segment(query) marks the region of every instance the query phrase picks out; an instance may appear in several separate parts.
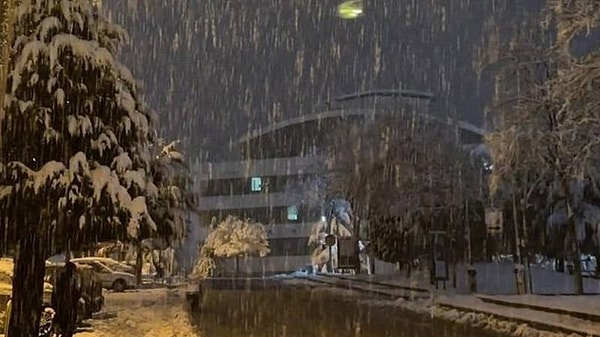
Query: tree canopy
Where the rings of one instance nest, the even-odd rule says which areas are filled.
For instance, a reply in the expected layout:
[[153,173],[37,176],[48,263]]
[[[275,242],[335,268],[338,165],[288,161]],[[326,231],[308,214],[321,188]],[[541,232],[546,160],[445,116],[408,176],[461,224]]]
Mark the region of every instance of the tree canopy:
[[[600,143],[598,135],[600,116],[600,107],[597,95],[600,83],[600,53],[594,52],[581,55],[574,52],[572,44],[575,38],[586,36],[592,28],[600,27],[600,3],[593,0],[552,0],[547,3],[543,16],[538,20],[545,23],[540,29],[526,32],[518,29],[512,40],[506,43],[505,53],[497,53],[499,62],[503,62],[497,77],[495,102],[492,113],[493,132],[486,138],[494,164],[490,188],[506,196],[519,195],[524,214],[529,207],[532,194],[544,195],[549,207],[540,210],[547,216],[547,223],[554,226],[566,226],[567,230],[562,237],[565,241],[566,252],[574,261],[576,277],[576,292],[583,292],[579,262],[582,241],[586,241],[589,233],[598,231],[598,207],[592,204],[597,195],[598,178],[597,174],[600,155]],[[532,41],[543,42],[536,45]]]
[[[462,208],[465,200],[481,198],[483,177],[480,164],[470,160],[468,152],[463,150],[455,137],[453,127],[439,120],[432,120],[406,113],[405,115],[377,121],[367,126],[354,126],[335,135],[337,145],[331,153],[335,174],[332,184],[332,189],[351,200],[356,214],[367,220],[371,250],[379,257],[392,262],[400,261],[407,252],[403,251],[402,242],[419,240],[428,229],[447,229],[449,209],[456,209],[457,215]],[[406,238],[410,233],[411,239]]]
[[[102,16],[94,2],[83,0],[39,0],[17,2],[15,24],[11,27],[12,45],[4,106],[0,113],[0,222],[8,238],[17,244],[11,325],[16,328],[10,330],[11,336],[27,336],[36,334],[45,262],[49,254],[59,251],[77,249],[88,243],[112,239],[131,240],[149,237],[163,226],[176,227],[173,217],[167,217],[157,224],[149,210],[150,201],[162,200],[160,188],[172,189],[170,178],[158,179],[159,187],[154,182],[153,169],[160,166],[152,157],[151,145],[156,141],[153,136],[156,119],[141,99],[136,82],[130,71],[116,60],[114,55],[127,38],[125,31]],[[174,229],[170,235],[176,237],[181,230]]]
[[254,222],[249,219],[245,220],[232,216],[227,216],[207,237],[202,248],[211,256],[218,257],[234,257],[242,255],[247,256],[253,255],[260,256],[266,256],[270,251],[264,226],[260,223]]

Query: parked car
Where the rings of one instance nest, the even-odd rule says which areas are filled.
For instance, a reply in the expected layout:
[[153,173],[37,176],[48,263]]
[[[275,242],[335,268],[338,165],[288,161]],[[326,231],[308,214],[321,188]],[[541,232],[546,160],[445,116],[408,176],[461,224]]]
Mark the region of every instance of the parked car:
[[[14,263],[13,258],[2,257],[4,258],[0,258],[0,306],[5,304],[5,300],[12,295],[12,287]],[[52,293],[53,285],[47,282],[44,282],[43,294],[43,298],[44,302],[49,302]],[[0,310],[2,310],[1,306]]]
[[126,290],[135,288],[136,284],[136,279],[135,275],[126,272],[116,271],[112,269],[100,262],[96,261],[92,261],[84,263],[90,266],[99,279],[101,283],[103,288],[107,289],[111,289],[116,292],[121,292]]
[[111,258],[101,257],[84,257],[82,258],[74,258],[70,260],[74,262],[81,264],[85,264],[89,265],[93,262],[99,262],[106,266],[115,271],[128,273],[135,274],[135,268],[131,266],[121,262],[115,260]]
[[[76,270],[77,280],[80,287],[82,300],[83,298],[82,306],[78,308],[81,320],[91,318],[93,313],[99,312],[102,308],[104,304],[104,297],[102,293],[102,284],[99,278],[90,266],[78,264],[76,262]],[[54,283],[60,273],[64,272],[65,263],[47,263],[45,281],[54,285]]]

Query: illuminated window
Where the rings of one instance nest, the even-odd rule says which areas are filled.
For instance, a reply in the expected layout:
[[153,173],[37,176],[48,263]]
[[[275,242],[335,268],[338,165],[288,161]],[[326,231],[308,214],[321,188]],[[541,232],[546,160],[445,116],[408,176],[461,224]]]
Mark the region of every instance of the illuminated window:
[[262,191],[262,178],[260,177],[253,177],[251,180],[251,191],[254,192],[258,192]]
[[290,221],[297,221],[298,219],[298,210],[296,206],[289,206],[287,210],[287,220]]

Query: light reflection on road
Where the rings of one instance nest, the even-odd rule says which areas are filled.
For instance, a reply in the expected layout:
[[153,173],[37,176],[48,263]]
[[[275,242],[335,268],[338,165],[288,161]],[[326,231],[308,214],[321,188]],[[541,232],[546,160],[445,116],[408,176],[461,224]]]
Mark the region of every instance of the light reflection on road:
[[424,316],[406,312],[398,308],[368,304],[364,301],[358,302],[356,297],[337,295],[329,292],[299,289],[246,291],[232,290],[215,290],[206,292],[201,313],[193,315],[203,337],[347,337],[492,337],[482,331],[453,325]]

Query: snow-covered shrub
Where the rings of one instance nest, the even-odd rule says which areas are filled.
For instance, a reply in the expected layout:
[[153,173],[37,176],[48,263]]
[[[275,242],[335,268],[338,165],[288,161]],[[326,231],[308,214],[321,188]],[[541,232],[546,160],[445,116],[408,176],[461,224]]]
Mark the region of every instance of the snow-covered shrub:
[[236,258],[236,269],[238,265],[238,258],[246,256],[259,256],[263,257],[269,254],[270,250],[266,232],[262,224],[254,222],[249,219],[243,220],[237,217],[229,215],[207,236],[204,244],[200,250],[198,262],[191,277],[198,278],[209,276],[217,266],[218,258]]
[[215,257],[228,257],[249,256],[253,255],[258,256],[266,256],[270,251],[266,232],[263,225],[257,222],[253,222],[249,219],[243,220],[234,216],[227,216],[207,237],[202,249],[207,251],[205,253]]

